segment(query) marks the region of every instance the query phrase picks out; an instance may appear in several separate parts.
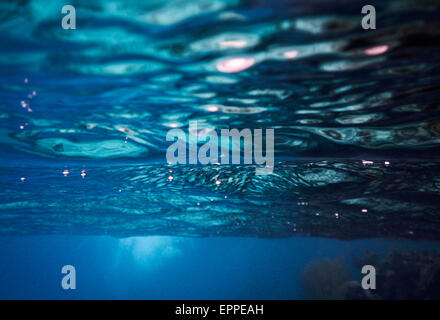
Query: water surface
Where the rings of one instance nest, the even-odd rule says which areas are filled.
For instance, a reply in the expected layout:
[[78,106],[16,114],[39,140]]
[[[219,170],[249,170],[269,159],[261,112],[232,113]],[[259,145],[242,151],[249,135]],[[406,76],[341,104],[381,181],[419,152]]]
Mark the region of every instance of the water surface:
[[[0,3],[0,229],[3,257],[11,257],[13,252],[29,245],[26,240],[8,242],[19,234],[33,238],[43,234],[41,245],[49,245],[57,236],[108,236],[119,238],[161,236],[207,243],[206,236],[237,244],[244,239],[262,238],[261,250],[279,240],[278,246],[288,248],[290,241],[312,241],[319,236],[320,248],[350,245],[354,239],[371,239],[386,246],[387,241],[423,248],[428,240],[431,248],[438,249],[440,188],[439,2],[425,0],[369,1],[377,10],[377,30],[361,29],[361,0],[241,1],[237,0],[113,1],[73,1],[77,18],[75,31],[61,28],[63,1],[13,1]],[[189,120],[197,120],[202,128],[275,128],[275,166],[271,175],[256,175],[253,165],[170,165],[166,163],[167,131],[174,128],[188,129]],[[195,290],[186,297],[241,298],[300,298],[298,281],[286,295],[266,287],[259,293],[243,282],[239,288],[249,291],[233,294],[227,291],[211,295]],[[186,298],[176,291],[164,296],[156,292],[144,297]],[[304,266],[311,261],[305,250],[297,252]],[[265,265],[265,272],[275,272],[281,261]],[[35,255],[14,260],[18,264],[36,260]],[[46,259],[61,262],[61,249],[54,249],[58,256]],[[54,297],[37,290],[32,297]],[[71,255],[84,260],[83,252],[72,251]],[[99,242],[101,238],[85,237],[83,241]],[[7,275],[15,267],[2,265]],[[9,297],[25,297],[20,290]],[[82,297],[100,297],[90,291]],[[65,241],[74,242],[79,238],[73,237]],[[111,244],[104,250],[115,251]],[[115,297],[124,297],[121,290]]]

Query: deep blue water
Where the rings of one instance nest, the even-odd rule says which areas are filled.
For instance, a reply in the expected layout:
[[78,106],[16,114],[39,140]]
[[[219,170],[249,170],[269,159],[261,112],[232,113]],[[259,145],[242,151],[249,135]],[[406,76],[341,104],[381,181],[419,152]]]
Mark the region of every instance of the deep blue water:
[[[299,237],[295,238],[271,240],[247,238],[192,238],[170,237],[143,237],[119,239],[110,237],[44,236],[29,236],[25,237],[4,237],[0,244],[0,256],[2,263],[0,269],[0,298],[5,299],[200,299],[305,299],[301,287],[301,280],[304,269],[308,264],[327,258],[333,259],[342,257],[349,265],[354,256],[362,256],[368,249],[384,257],[391,248],[402,248],[416,250],[437,248],[437,244],[430,242],[417,243],[382,239],[345,241]],[[75,265],[77,274],[77,290],[63,290],[60,285],[62,276],[61,267],[67,264]],[[349,270],[354,280],[362,277],[360,270],[353,267]]]
[[[440,278],[440,271],[432,267],[440,261],[439,256],[420,253],[423,249],[440,250],[440,169],[439,2],[427,0],[369,1],[377,10],[377,30],[362,30],[362,0],[241,1],[237,0],[117,1],[70,1],[76,8],[76,30],[64,30],[61,26],[63,1],[1,1],[0,19],[0,299],[24,298],[247,299],[351,298],[339,289],[361,278],[358,259],[372,259],[366,252],[378,253],[378,296],[382,298],[433,298],[439,292],[431,289]],[[167,131],[180,128],[187,132],[189,121],[198,121],[201,130],[233,128],[275,129],[275,162],[272,175],[255,175],[255,165],[171,165],[166,162]],[[68,264],[77,267],[77,290],[61,290],[61,266]],[[333,290],[322,289],[310,280],[334,282]],[[439,277],[425,278],[422,268]],[[407,288],[396,270],[412,284]]]

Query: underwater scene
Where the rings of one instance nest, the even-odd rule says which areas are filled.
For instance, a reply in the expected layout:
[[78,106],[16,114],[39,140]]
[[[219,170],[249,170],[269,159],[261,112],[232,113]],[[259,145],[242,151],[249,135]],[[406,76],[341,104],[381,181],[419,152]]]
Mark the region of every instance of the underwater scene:
[[440,0],[281,0],[70,0],[16,0],[0,3],[0,299],[262,299],[266,300],[323,299],[373,300],[440,299]]

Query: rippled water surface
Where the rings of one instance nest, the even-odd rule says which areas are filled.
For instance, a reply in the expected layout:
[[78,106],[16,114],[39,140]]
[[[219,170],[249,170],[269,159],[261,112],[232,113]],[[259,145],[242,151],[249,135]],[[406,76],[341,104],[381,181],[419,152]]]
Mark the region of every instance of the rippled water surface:
[[[0,234],[107,234],[119,236],[144,235],[284,237],[298,235],[349,239],[371,237],[382,237],[438,240],[440,192],[440,97],[439,2],[426,0],[372,1],[377,11],[377,30],[363,30],[360,26],[362,1],[237,1],[180,0],[172,1],[71,1],[76,8],[76,30],[62,30],[61,25],[60,1],[13,1],[0,3]],[[164,156],[167,148],[166,133],[173,128],[188,129],[188,120],[198,120],[205,128],[275,128],[275,168],[271,175],[257,175],[251,165],[168,165]]]

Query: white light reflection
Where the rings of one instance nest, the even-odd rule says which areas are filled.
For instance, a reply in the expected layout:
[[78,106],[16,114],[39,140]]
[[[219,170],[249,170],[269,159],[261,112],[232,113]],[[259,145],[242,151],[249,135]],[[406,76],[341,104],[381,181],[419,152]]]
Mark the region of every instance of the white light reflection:
[[163,259],[170,258],[181,255],[181,249],[179,248],[179,244],[182,240],[182,238],[161,236],[148,236],[146,237],[134,237],[124,238],[119,240],[119,251],[120,257],[127,254],[137,262],[142,263],[151,262],[158,263],[158,259]]

